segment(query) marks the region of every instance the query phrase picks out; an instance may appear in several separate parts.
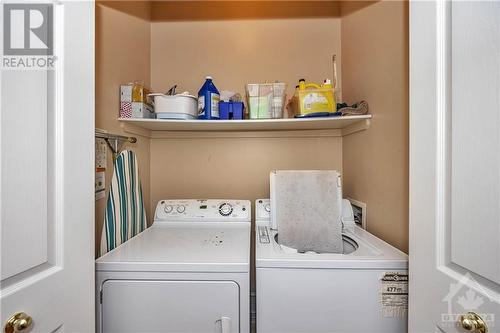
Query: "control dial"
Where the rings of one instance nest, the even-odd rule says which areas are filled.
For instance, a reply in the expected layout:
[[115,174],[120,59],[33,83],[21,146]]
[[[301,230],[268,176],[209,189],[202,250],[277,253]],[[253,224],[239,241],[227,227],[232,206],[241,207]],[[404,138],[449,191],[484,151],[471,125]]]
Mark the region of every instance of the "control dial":
[[225,216],[229,216],[233,211],[233,208],[231,204],[227,203],[222,203],[219,207],[219,211],[221,215]]
[[184,213],[185,209],[185,206],[183,205],[179,205],[177,208],[177,212],[180,213]]
[[173,206],[169,205],[165,206],[164,209],[165,213],[171,213],[173,210]]
[[264,206],[266,212],[270,212],[271,210],[270,204],[266,204],[265,207]]

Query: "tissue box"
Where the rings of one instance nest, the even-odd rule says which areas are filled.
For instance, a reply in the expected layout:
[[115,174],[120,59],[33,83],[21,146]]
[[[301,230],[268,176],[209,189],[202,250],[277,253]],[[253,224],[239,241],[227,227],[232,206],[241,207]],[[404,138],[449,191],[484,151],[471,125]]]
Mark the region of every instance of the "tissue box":
[[243,102],[220,102],[219,105],[219,115],[220,119],[226,120],[233,119],[240,119],[238,120],[244,119],[244,106]]
[[131,84],[127,85],[121,85],[120,88],[120,105],[119,116],[122,118],[131,118],[132,116],[132,90],[133,86],[134,85]]

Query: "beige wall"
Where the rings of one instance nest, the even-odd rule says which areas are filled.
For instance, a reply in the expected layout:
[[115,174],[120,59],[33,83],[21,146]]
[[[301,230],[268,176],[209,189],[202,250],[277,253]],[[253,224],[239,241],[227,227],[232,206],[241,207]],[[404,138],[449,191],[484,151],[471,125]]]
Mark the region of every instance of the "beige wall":
[[[146,84],[150,84],[150,28],[149,19],[150,5],[146,2],[121,2],[96,2],[96,127],[107,130],[112,133],[124,134],[117,119],[119,110],[119,85],[136,80],[143,80]],[[139,168],[146,205],[148,221],[150,220],[149,199],[150,181],[149,172],[150,154],[149,139],[138,136],[138,143],[126,146],[136,151],[139,162]],[[102,229],[106,199],[96,200],[96,253],[98,252]],[[108,149],[108,160],[106,174],[106,189],[108,190],[112,175],[113,165],[111,153]]]
[[366,2],[361,3],[351,2],[342,4],[342,44],[343,98],[351,103],[363,99],[368,100],[373,117],[370,129],[343,138],[344,194],[367,203],[368,216],[367,225],[369,231],[404,251],[408,251],[408,7],[406,2],[390,1],[383,1],[367,6]]
[[[174,84],[196,95],[207,74],[213,75],[217,88],[244,92],[244,83],[251,82],[282,80],[288,83],[291,91],[300,77],[316,82],[332,75],[331,56],[337,54],[344,99],[351,103],[365,98],[369,103],[374,117],[369,130],[341,138],[336,131],[318,134],[290,132],[278,135],[274,132],[235,134],[230,138],[222,138],[220,134],[195,134],[182,138],[158,138],[157,134],[150,140],[140,137],[135,150],[139,156],[145,198],[150,222],[156,202],[163,198],[209,197],[229,197],[254,199],[269,196],[269,172],[273,169],[340,169],[344,175],[344,194],[368,203],[368,229],[402,250],[407,250],[408,234],[407,202],[408,190],[408,93],[407,6],[400,2],[352,2],[340,3],[319,1],[301,2],[206,2],[200,1],[134,2],[99,2],[97,9],[96,127],[121,132],[117,119],[118,105],[118,84],[141,78],[157,91],[164,91]],[[96,203],[96,243],[100,240],[104,199]]]
[[151,202],[152,208],[158,200],[168,198],[238,198],[252,200],[269,197],[269,174],[272,169],[336,169],[341,170],[341,137],[324,137],[320,138],[300,137],[293,133],[288,137],[273,137],[269,134],[258,134],[254,137],[215,138],[163,139],[153,139],[151,143],[151,179],[155,180],[151,183]]
[[[338,3],[313,2],[310,7],[303,3],[249,2],[227,4],[192,2],[178,3],[165,2],[153,4],[153,20],[151,30],[151,82],[155,90],[165,91],[174,84],[178,84],[180,90],[188,90],[195,96],[203,83],[205,75],[212,75],[219,90],[230,90],[239,92],[244,95],[245,83],[281,80],[288,84],[290,94],[301,77],[320,83],[325,77],[331,77],[332,69],[331,57],[334,53],[341,57],[340,40],[340,23]],[[315,168],[322,169],[341,168],[341,138],[294,138],[297,133],[289,133],[287,138],[236,138],[224,139],[208,137],[178,140],[166,139],[161,140],[153,139],[151,146],[151,177],[155,180],[151,185],[151,207],[161,198],[196,197],[232,197],[253,199],[269,196],[268,174],[272,169]]]
[[314,82],[321,82],[324,78],[332,76],[332,55],[337,53],[339,64],[341,55],[340,42],[340,18],[331,17],[326,18],[255,19],[217,20],[153,21],[151,29],[151,81],[154,88],[159,91],[165,91],[174,84],[178,84],[180,90],[187,90],[196,95],[203,83],[206,75],[213,75],[215,84],[219,90],[229,90],[239,92],[244,95],[246,83],[254,83],[279,80],[288,84],[290,94],[301,77]]

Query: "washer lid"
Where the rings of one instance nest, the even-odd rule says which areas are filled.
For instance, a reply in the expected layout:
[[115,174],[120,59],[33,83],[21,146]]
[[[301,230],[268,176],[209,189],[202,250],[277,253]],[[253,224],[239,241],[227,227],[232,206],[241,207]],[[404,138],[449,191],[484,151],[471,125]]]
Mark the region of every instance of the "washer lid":
[[156,224],[113,250],[96,260],[96,271],[171,271],[184,272],[188,271],[195,272],[249,272],[250,242],[250,224],[231,224],[223,223],[212,223],[208,226],[196,223],[182,224]]

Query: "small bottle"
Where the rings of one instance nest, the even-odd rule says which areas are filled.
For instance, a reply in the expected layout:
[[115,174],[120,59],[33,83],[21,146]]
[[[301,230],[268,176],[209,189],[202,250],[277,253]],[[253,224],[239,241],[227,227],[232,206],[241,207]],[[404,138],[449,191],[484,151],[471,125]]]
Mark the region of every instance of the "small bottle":
[[220,94],[213,82],[211,76],[206,76],[205,82],[201,88],[198,93],[198,119],[219,119],[219,108]]
[[145,101],[144,90],[144,83],[141,81],[136,81],[133,83],[132,94],[132,102],[143,102]]

